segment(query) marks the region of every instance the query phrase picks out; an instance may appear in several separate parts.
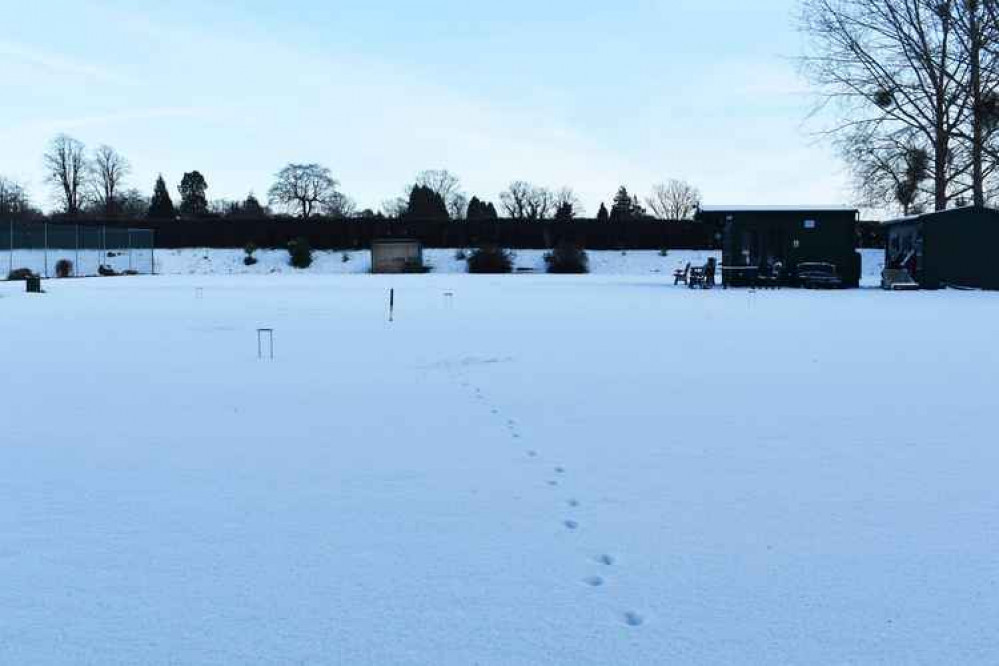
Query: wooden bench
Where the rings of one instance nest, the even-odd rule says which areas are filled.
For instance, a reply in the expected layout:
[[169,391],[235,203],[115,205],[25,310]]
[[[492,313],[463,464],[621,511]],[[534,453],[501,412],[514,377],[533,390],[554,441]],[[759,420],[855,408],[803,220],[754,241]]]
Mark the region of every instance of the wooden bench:
[[678,285],[682,282],[684,284],[688,284],[688,281],[691,269],[691,263],[688,261],[684,269],[678,269],[674,271],[674,286]]

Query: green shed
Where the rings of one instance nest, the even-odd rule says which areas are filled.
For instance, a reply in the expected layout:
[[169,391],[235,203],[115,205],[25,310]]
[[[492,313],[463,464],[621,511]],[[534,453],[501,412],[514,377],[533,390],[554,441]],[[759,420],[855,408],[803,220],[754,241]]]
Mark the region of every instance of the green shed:
[[834,270],[845,287],[859,287],[862,260],[857,250],[857,223],[859,212],[854,208],[836,206],[788,207],[721,207],[707,206],[699,209],[698,218],[715,227],[722,241],[722,273],[725,286],[743,286],[756,284],[764,278],[781,285],[798,285],[798,268],[805,264],[823,264]]
[[889,268],[906,268],[922,288],[935,289],[950,286],[964,288],[999,290],[999,210],[987,208],[964,207],[904,218],[886,223],[886,247],[885,266]]

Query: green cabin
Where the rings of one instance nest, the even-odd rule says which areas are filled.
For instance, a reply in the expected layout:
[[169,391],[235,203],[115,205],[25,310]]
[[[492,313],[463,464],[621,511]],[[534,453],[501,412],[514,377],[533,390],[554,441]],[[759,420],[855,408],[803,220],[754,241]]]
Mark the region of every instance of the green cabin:
[[847,207],[712,207],[699,208],[698,219],[714,226],[722,243],[722,273],[725,286],[750,286],[758,284],[765,274],[771,282],[785,286],[797,284],[797,268],[803,264],[830,264],[845,287],[859,287],[861,272],[861,257],[857,249],[857,225],[859,210]]
[[936,289],[946,287],[971,288],[999,290],[999,210],[987,208],[963,207],[954,209],[908,217],[886,223],[886,268],[907,268],[911,276],[923,289]]

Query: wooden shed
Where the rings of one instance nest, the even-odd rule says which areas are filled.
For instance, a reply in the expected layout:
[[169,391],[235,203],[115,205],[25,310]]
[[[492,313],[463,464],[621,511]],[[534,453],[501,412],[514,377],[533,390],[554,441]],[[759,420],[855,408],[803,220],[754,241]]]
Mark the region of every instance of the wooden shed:
[[422,243],[418,240],[412,239],[394,238],[373,240],[371,244],[371,265],[373,273],[414,273],[425,272],[423,261],[423,252]]
[[904,218],[886,223],[886,247],[885,268],[907,269],[913,278],[922,288],[935,289],[947,286],[999,290],[999,209],[964,207]]
[[858,209],[839,206],[813,206],[791,207],[769,206],[706,206],[699,209],[698,219],[713,226],[721,238],[723,251],[722,274],[726,286],[743,286],[756,284],[764,275],[773,282],[792,286],[797,284],[798,270],[802,265],[822,264],[832,267],[845,287],[859,287],[862,260],[857,250],[857,231]]

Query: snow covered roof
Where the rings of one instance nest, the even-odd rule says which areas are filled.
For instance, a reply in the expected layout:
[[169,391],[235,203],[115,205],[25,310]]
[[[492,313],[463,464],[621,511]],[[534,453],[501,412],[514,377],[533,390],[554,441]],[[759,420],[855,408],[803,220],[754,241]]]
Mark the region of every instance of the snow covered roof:
[[[883,222],[884,226],[911,223],[920,220],[939,216],[943,216],[960,211],[964,211],[977,208],[972,205],[967,206],[960,206],[951,208],[941,211],[934,211],[906,216],[901,217]],[[987,206],[980,209],[981,211],[994,214],[999,214],[999,210]]]
[[702,212],[712,213],[731,212],[859,212],[856,207],[837,205],[811,205],[789,206],[748,205],[746,206],[702,206],[698,209]]

